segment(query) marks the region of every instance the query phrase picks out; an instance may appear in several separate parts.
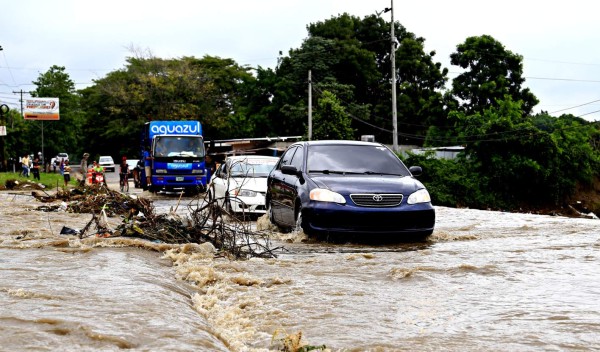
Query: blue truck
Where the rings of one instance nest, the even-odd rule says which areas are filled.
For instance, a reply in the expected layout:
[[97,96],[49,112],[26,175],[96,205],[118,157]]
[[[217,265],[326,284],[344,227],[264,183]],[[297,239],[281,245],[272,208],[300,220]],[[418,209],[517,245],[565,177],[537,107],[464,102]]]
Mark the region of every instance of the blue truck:
[[144,159],[144,151],[148,150],[152,158],[150,162],[150,184],[147,183],[145,167],[141,169],[140,182],[143,189],[153,192],[164,191],[183,191],[187,193],[205,192],[208,179],[205,164],[205,148],[202,133],[202,127],[200,121],[151,121],[144,124],[141,141],[142,153],[142,163]]

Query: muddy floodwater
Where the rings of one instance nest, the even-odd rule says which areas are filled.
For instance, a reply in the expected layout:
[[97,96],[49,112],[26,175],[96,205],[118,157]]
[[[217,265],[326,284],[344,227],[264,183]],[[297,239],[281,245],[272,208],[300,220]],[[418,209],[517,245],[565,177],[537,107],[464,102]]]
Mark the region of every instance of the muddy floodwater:
[[[308,345],[326,345],[331,351],[600,351],[600,220],[436,207],[436,228],[429,241],[420,243],[378,244],[327,244],[309,240],[302,234],[272,233],[272,247],[285,247],[276,258],[233,261],[215,257],[209,245],[176,246],[126,238],[84,238],[57,234],[63,226],[82,228],[92,216],[88,214],[50,213],[30,210],[40,204],[30,198],[0,192],[0,351],[264,351],[281,349],[281,337],[300,332]],[[168,211],[177,202],[172,199],[155,200],[157,211]],[[266,227],[264,218],[249,226]]]

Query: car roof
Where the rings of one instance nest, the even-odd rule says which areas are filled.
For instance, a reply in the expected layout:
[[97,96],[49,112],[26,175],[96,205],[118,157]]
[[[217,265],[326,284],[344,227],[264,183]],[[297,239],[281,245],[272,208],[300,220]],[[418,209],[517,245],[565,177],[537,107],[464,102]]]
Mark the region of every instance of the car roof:
[[350,140],[320,140],[316,141],[303,141],[297,142],[291,145],[303,145],[307,146],[328,145],[353,145],[376,146],[382,146],[382,144],[377,142],[358,141]]
[[237,161],[250,160],[264,160],[273,161],[275,162],[279,160],[279,157],[268,156],[256,155],[237,155],[235,156],[229,156],[225,159],[227,160],[231,160],[233,162]]

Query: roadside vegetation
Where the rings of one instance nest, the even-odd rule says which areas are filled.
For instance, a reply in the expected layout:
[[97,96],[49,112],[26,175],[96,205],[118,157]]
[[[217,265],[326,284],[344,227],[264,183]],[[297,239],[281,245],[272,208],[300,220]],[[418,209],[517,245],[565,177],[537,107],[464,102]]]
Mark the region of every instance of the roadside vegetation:
[[[570,114],[532,113],[538,101],[534,93],[524,86],[523,57],[509,50],[493,37],[485,35],[466,38],[450,56],[452,70],[461,72],[449,80],[449,69],[436,62],[435,51],[425,52],[425,39],[409,31],[399,23],[394,23],[398,41],[395,76],[390,73],[389,22],[375,15],[361,18],[343,14],[307,26],[308,35],[300,46],[280,54],[276,68],[251,67],[240,65],[231,59],[206,55],[202,57],[158,58],[149,51],[132,47],[123,67],[115,69],[83,89],[78,89],[63,66],[55,65],[35,79],[33,96],[60,98],[60,120],[43,124],[46,157],[65,151],[76,156],[89,151],[92,160],[101,155],[139,155],[139,133],[144,123],[151,120],[201,120],[206,140],[275,136],[308,135],[308,74],[310,70],[313,102],[313,139],[359,139],[361,135],[374,135],[377,141],[387,144],[392,142],[391,81],[397,80],[398,144],[420,147],[465,146],[465,153],[456,160],[438,160],[428,156],[407,155],[407,164],[424,166],[423,181],[431,192],[435,204],[512,210],[560,206],[583,195],[595,211],[599,209],[600,125]],[[8,135],[0,140],[0,165],[6,170],[9,159],[36,152],[41,148],[41,121],[26,121],[13,109],[2,124],[7,125]]]
[[[33,176],[26,177],[22,176],[18,173],[14,172],[0,172],[0,189],[6,189],[7,183],[10,185],[12,183],[14,184],[15,181],[22,185],[26,183],[32,184],[42,184],[44,187],[44,189],[49,189],[64,188],[64,180],[63,176],[59,173],[49,173],[41,172],[39,181],[33,178]],[[73,176],[69,184],[71,186],[77,186],[77,182]]]

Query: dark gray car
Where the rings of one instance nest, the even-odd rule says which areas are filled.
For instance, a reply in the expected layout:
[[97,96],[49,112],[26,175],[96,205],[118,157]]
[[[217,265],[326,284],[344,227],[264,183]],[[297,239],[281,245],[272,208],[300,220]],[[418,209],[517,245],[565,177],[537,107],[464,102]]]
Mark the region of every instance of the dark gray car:
[[417,166],[407,168],[397,156],[381,143],[349,141],[306,141],[293,144],[286,150],[269,176],[266,200],[271,221],[280,227],[290,229],[301,227],[308,234],[367,234],[428,236],[433,232],[435,221],[435,213],[430,196],[424,185],[413,176],[421,173],[421,168]]

